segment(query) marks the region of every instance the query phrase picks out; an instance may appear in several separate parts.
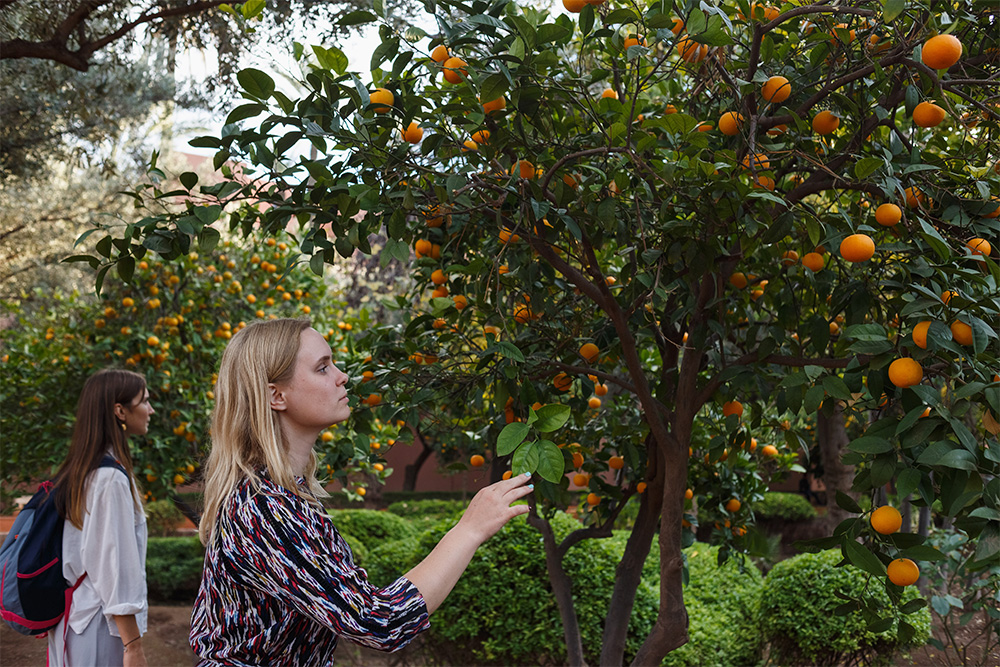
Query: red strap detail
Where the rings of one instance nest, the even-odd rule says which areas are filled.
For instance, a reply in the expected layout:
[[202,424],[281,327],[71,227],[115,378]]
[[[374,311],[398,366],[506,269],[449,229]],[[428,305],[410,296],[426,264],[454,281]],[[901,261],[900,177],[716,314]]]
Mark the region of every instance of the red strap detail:
[[16,577],[21,578],[31,578],[37,576],[43,572],[59,562],[59,558],[55,558],[55,559],[42,567],[36,571],[31,573],[16,573]]

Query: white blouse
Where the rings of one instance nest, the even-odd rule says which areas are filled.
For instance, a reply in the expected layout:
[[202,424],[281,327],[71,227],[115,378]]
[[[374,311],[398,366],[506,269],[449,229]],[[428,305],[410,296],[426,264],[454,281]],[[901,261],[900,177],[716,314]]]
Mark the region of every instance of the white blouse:
[[146,574],[147,524],[141,502],[130,492],[128,477],[115,467],[100,467],[91,473],[87,482],[86,507],[82,531],[66,520],[63,538],[63,576],[72,585],[84,574],[88,574],[73,595],[68,624],[78,634],[82,633],[99,610],[104,614],[112,636],[120,636],[112,616],[135,615],[140,634],[146,634],[148,612]]

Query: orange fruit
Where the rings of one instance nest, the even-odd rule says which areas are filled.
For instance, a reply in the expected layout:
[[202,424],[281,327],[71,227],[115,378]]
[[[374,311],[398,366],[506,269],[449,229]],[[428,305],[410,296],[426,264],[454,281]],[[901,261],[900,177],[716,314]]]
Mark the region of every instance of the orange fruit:
[[572,479],[573,484],[579,487],[586,487],[589,482],[589,475],[582,473],[575,473]]
[[[992,219],[995,218],[1000,217],[1000,204],[994,203],[995,208],[991,212],[986,214],[981,214],[986,218]],[[998,198],[993,197],[993,199],[995,202]],[[122,303],[124,304],[125,299]]]
[[431,273],[431,279],[434,285],[444,285],[448,280],[448,276],[441,269],[437,269]]
[[627,51],[631,46],[646,46],[646,41],[643,37],[639,36],[630,36],[624,40],[623,48]]
[[924,64],[935,70],[946,69],[956,64],[961,57],[963,50],[961,41],[952,35],[938,35],[927,40],[922,47],[921,58]]
[[532,318],[533,313],[528,305],[524,304],[519,304],[514,307],[513,316],[517,322],[523,324],[529,322]]
[[989,242],[982,238],[972,238],[966,244],[966,246],[973,255],[979,255],[985,257],[990,255],[992,248]]
[[701,122],[695,127],[696,131],[701,132],[706,132],[711,131],[715,127],[712,123],[705,122]]
[[887,535],[897,532],[902,527],[902,520],[901,513],[895,508],[887,505],[877,508],[872,514],[870,518],[870,522],[874,530],[880,534]]
[[708,56],[710,49],[707,45],[703,45],[695,41],[685,34],[683,37],[679,38],[676,44],[677,51],[683,60],[690,63],[697,63],[702,61]]
[[636,489],[637,493],[641,494],[645,491],[647,487],[647,483],[645,482],[640,482],[636,485]]
[[762,455],[768,458],[773,458],[778,455],[778,451],[776,447],[772,445],[765,445],[761,450]]
[[589,493],[586,498],[587,503],[591,506],[597,506],[600,502],[600,496],[594,493]]
[[790,250],[783,253],[782,258],[782,264],[785,266],[792,266],[798,263],[799,257],[797,252]]
[[523,179],[534,179],[536,172],[535,166],[530,161],[521,159],[516,164],[511,166],[511,173],[517,172],[519,177]]
[[448,48],[443,44],[434,47],[431,53],[431,57],[434,62],[441,64],[448,60],[450,56]]
[[947,290],[942,292],[940,297],[942,302],[946,305],[948,305],[953,297],[959,296],[957,292]]
[[594,363],[599,357],[600,351],[597,345],[588,342],[581,346],[579,350],[579,354],[590,363]]
[[915,208],[925,202],[925,197],[922,192],[916,188],[911,186],[904,189],[905,202],[906,208]]
[[689,500],[693,499],[694,494],[692,489],[688,488],[685,492],[685,499]]
[[364,403],[372,407],[379,405],[381,402],[381,395],[373,393],[363,400]]
[[899,206],[890,203],[886,203],[879,206],[876,210],[875,215],[876,221],[879,225],[887,227],[892,227],[900,221],[902,216],[902,212]]
[[923,369],[919,362],[911,358],[905,357],[894,360],[890,365],[888,372],[890,381],[898,387],[903,388],[910,387],[920,383],[923,376]]
[[726,502],[725,506],[726,510],[733,513],[738,512],[741,507],[741,503],[737,498],[733,498]]
[[951,324],[950,328],[955,341],[962,345],[971,345],[973,342],[973,338],[971,326],[963,322],[956,320]]
[[728,401],[723,404],[723,412],[724,418],[734,414],[740,417],[742,416],[744,409],[742,404],[738,401]]
[[683,30],[685,26],[685,22],[681,19],[675,17],[673,20],[673,24],[670,30],[676,35],[680,34]]
[[563,0],[563,4],[566,10],[572,13],[577,13],[581,12],[583,7],[588,3],[584,0]]
[[419,257],[430,255],[432,248],[432,244],[429,240],[423,239],[418,239],[415,243],[414,247],[416,255]]
[[504,480],[508,480],[510,479],[512,475],[512,471],[508,470],[503,473],[502,478]]
[[602,384],[598,383],[599,384],[595,384],[595,395],[600,396],[605,396],[608,392],[608,388],[606,384]]
[[919,578],[920,572],[918,567],[912,560],[905,558],[900,558],[891,561],[887,568],[887,573],[889,578],[892,583],[898,586],[906,586],[914,584]]
[[624,468],[624,461],[623,457],[619,456],[612,456],[609,460],[609,468],[613,470],[620,470]]
[[583,455],[579,452],[573,452],[572,457],[573,465],[575,469],[579,469],[583,465],[584,461]]
[[470,465],[473,467],[480,467],[484,465],[485,461],[484,456],[477,454],[470,456]]
[[729,281],[730,284],[738,289],[744,289],[748,284],[748,280],[744,273],[740,272],[735,272],[730,276]]
[[150,336],[147,340],[147,345],[151,347],[154,347],[159,346],[160,342],[158,338],[155,336]]
[[362,487],[356,487],[355,492],[360,496],[365,496],[367,492],[366,488]]
[[618,99],[618,93],[614,89],[608,88],[601,93],[601,98],[607,98]]
[[721,132],[728,136],[733,136],[737,134],[740,126],[744,120],[741,114],[729,111],[723,114],[720,118],[718,125]]
[[452,297],[456,309],[460,311],[467,307],[468,303],[467,298],[463,295],[456,295]]
[[384,88],[378,88],[370,94],[370,104],[374,113],[385,113],[390,110],[394,102],[394,96],[392,92]]
[[490,139],[490,131],[485,129],[477,132],[472,135],[471,139],[478,144],[487,145]]
[[384,471],[384,464],[380,463],[375,463],[374,465],[373,463],[373,468],[376,472],[380,472]]
[[565,392],[572,386],[572,378],[565,373],[559,372],[553,379],[553,384],[558,391]]
[[478,151],[478,144],[470,139],[463,142],[463,152],[472,151]]
[[839,335],[840,330],[840,325],[836,322],[829,322],[829,332],[831,336]]
[[588,406],[592,409],[597,409],[601,407],[602,402],[600,398],[593,396],[588,399]]
[[407,128],[401,130],[401,136],[403,140],[412,144],[418,144],[422,139],[424,131],[416,122],[411,122]]
[[840,254],[846,261],[853,262],[863,262],[868,260],[874,255],[875,249],[875,244],[871,237],[864,234],[854,234],[847,237],[841,242],[840,249]]
[[925,128],[934,127],[941,123],[947,114],[942,107],[930,102],[925,101],[918,104],[914,109],[912,115],[913,121],[917,126]]
[[811,252],[802,257],[802,265],[816,273],[824,268],[825,262],[823,256],[815,252]]
[[914,326],[912,333],[912,337],[915,344],[922,349],[927,349],[927,334],[932,321],[923,321]]
[[452,57],[443,62],[444,72],[444,79],[450,83],[457,84],[469,74],[466,69],[467,63],[459,57]]
[[762,88],[762,97],[767,101],[773,103],[780,103],[786,100],[790,95],[791,91],[791,87],[788,79],[782,76],[771,76],[764,84]]
[[820,135],[827,135],[832,133],[839,127],[840,121],[839,117],[829,110],[823,110],[816,115],[812,122],[812,127],[815,132]]
[[666,115],[670,115],[678,112],[677,108],[672,104],[667,104],[664,109],[664,114]]
[[752,153],[745,156],[741,163],[744,168],[750,169],[752,164],[753,169],[760,170],[765,170],[769,168],[769,159],[764,153]]
[[502,96],[496,99],[482,104],[484,111],[487,114],[505,109],[506,105],[506,99]]

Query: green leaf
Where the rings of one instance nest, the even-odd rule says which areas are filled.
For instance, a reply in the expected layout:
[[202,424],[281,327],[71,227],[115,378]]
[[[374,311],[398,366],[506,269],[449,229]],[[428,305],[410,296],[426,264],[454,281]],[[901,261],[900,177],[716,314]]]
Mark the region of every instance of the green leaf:
[[946,560],[947,556],[939,550],[927,545],[917,545],[903,549],[900,553],[901,557],[909,558],[916,561],[935,561]]
[[893,446],[891,442],[883,438],[871,436],[862,436],[852,441],[847,447],[852,451],[867,454],[877,454],[893,451]]
[[611,25],[627,23],[639,23],[639,18],[633,10],[627,8],[623,8],[612,11],[608,14],[605,20],[606,25]]
[[237,76],[238,81],[243,90],[251,96],[260,99],[267,99],[273,93],[275,86],[273,79],[265,73],[259,70],[252,68],[247,68],[239,72]]
[[846,511],[851,513],[860,514],[862,511],[861,507],[851,497],[839,490],[838,490],[835,497],[837,505]]
[[323,69],[335,71],[338,74],[344,74],[349,63],[349,58],[339,49],[335,47],[325,48],[321,46],[315,45],[312,48],[319,64]]
[[536,412],[538,420],[534,425],[537,430],[541,433],[547,433],[552,432],[562,427],[568,420],[571,415],[571,410],[568,406],[560,404],[550,404],[540,407]]
[[197,184],[198,180],[198,175],[193,172],[185,172],[179,175],[179,179],[181,183],[186,189],[191,190]]
[[544,479],[557,485],[562,479],[565,473],[565,460],[561,450],[553,442],[546,440],[539,440],[535,445],[534,449],[537,457],[536,470],[539,475]]
[[499,341],[495,344],[501,356],[508,358],[521,363],[525,363],[525,358],[520,350],[514,344],[507,341]]
[[893,21],[901,15],[905,9],[906,4],[905,0],[883,0],[883,20],[888,23]]
[[498,437],[496,449],[499,456],[504,456],[513,452],[524,440],[528,433],[530,428],[527,424],[520,422],[512,422],[504,427]]
[[238,122],[245,119],[255,117],[266,110],[266,106],[259,103],[251,103],[238,106],[230,112],[226,119],[226,124],[230,124]]
[[1000,555],[1000,524],[996,523],[988,523],[979,537],[978,543],[975,554],[975,560],[985,562],[995,562],[998,555]]
[[498,99],[509,90],[510,83],[506,75],[502,73],[497,73],[489,76],[483,83],[480,89],[480,99],[482,103],[487,103]]
[[860,160],[855,164],[854,169],[855,176],[859,180],[864,180],[884,165],[884,161],[882,159],[873,157],[868,157]]
[[856,567],[875,576],[884,577],[886,573],[885,565],[867,548],[852,539],[848,538],[844,545],[844,554],[848,561]]
[[915,490],[921,481],[922,475],[919,470],[912,468],[905,468],[899,475],[896,481],[896,487],[899,497],[905,498],[911,494]]
[[373,22],[377,17],[370,12],[362,10],[357,10],[347,14],[338,21],[337,25],[344,27]]

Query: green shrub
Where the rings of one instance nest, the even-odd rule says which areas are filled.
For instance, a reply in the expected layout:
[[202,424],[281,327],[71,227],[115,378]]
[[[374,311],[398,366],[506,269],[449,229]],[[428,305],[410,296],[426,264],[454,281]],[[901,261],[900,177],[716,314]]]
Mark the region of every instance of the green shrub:
[[[426,653],[445,664],[560,664],[566,661],[562,624],[548,578],[541,535],[522,516],[511,521],[479,550],[447,600],[435,614],[425,640]],[[598,662],[603,624],[614,581],[615,569],[624,549],[624,536],[601,540],[587,540],[570,549],[563,564],[574,579],[574,596],[588,663]],[[372,582],[383,586],[423,559],[458,519],[444,519],[417,539],[382,545],[370,551],[368,569]],[[645,580],[639,589],[629,627],[628,655],[634,655],[656,619],[658,594],[656,581]],[[553,518],[554,529],[560,538],[581,525],[577,521],[561,512]]]
[[148,594],[150,601],[193,601],[197,593],[202,574],[204,557],[204,548],[197,537],[150,537],[148,542],[146,566]]
[[355,538],[369,551],[383,542],[392,541],[415,536],[417,532],[406,520],[394,514],[388,512],[364,509],[347,509],[343,510],[327,510],[335,525],[342,534]]
[[797,521],[813,519],[817,516],[817,512],[807,499],[800,494],[787,492],[765,492],[763,499],[752,505],[757,519],[782,519],[790,521]]
[[702,543],[697,543],[684,550],[689,577],[684,589],[684,600],[690,621],[688,643],[668,654],[663,664],[671,667],[688,666],[724,667],[734,665],[752,665],[759,662],[761,643],[757,620],[763,578],[758,569],[747,561],[743,567],[735,558],[730,558],[720,567],[718,563],[719,548]]
[[[888,664],[898,651],[909,646],[922,646],[930,636],[930,614],[927,608],[906,616],[906,621],[917,630],[910,643],[902,645],[897,634],[899,614],[891,606],[882,582],[851,566],[835,567],[842,559],[840,550],[829,550],[815,554],[802,554],[778,563],[764,580],[760,612],[760,626],[769,645],[771,661],[780,664],[832,665],[841,663],[856,664]],[[833,611],[846,600],[855,600],[864,595],[872,596],[887,613],[893,613],[897,620],[889,630],[876,635],[867,630],[867,624],[858,611],[841,617]],[[915,587],[906,587],[901,603],[921,597]]]
[[184,518],[183,514],[171,500],[159,500],[146,503],[145,510],[147,520],[148,530],[151,535],[165,537],[172,535],[176,527]]
[[355,564],[364,568],[368,560],[368,555],[369,551],[362,541],[353,535],[346,533],[340,533],[348,544],[352,552]]
[[440,520],[453,518],[458,520],[469,503],[458,500],[426,499],[424,500],[408,500],[395,502],[388,506],[387,511],[407,519],[418,533],[428,530]]

